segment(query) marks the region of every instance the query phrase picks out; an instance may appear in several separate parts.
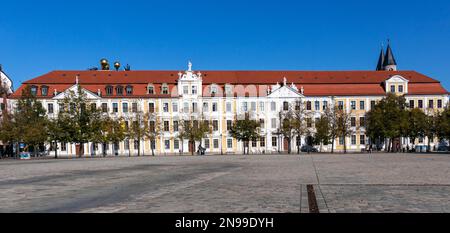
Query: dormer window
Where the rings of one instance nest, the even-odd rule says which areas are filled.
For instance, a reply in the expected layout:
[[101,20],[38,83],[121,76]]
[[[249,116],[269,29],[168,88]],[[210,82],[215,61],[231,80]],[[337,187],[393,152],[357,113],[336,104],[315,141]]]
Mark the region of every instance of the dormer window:
[[225,91],[226,95],[232,95],[233,87],[230,85],[226,85],[225,87]]
[[399,85],[398,90],[399,93],[403,93],[404,91],[403,85]]
[[147,93],[151,95],[153,95],[155,93],[154,88],[154,86],[152,85],[148,85],[147,89]]
[[118,96],[122,96],[123,94],[123,87],[121,86],[117,86],[116,89],[116,93]]
[[31,94],[34,96],[38,95],[37,94],[37,90],[38,90],[37,86],[31,86]]
[[395,93],[396,91],[395,85],[391,85],[390,88],[392,93]]
[[169,89],[167,84],[163,84],[162,87],[161,93],[165,95],[169,94]]
[[218,93],[218,89],[217,85],[212,85],[211,88],[211,94],[214,95]]
[[129,85],[126,87],[126,94],[129,95],[133,95],[133,86]]
[[105,90],[106,90],[106,95],[109,96],[113,95],[113,87],[111,86],[107,86]]
[[42,86],[41,89],[41,95],[43,96],[47,96],[48,94],[48,88],[49,90],[48,86]]

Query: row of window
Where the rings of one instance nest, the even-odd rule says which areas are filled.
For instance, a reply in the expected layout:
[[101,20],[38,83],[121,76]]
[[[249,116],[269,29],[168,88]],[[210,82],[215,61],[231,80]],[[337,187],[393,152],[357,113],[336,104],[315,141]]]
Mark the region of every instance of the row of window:
[[[403,93],[404,91],[404,87],[403,85],[399,85],[398,88],[398,93]],[[391,85],[390,88],[390,90],[392,93],[396,93],[396,87],[395,85]]]
[[[41,96],[48,96],[49,87],[47,86],[41,86]],[[31,94],[35,96],[38,94],[38,87],[33,85],[32,87],[31,85]]]
[[[359,143],[360,145],[364,145],[368,144],[366,140],[367,139],[366,135],[359,135],[359,140],[360,138]],[[357,135],[352,135],[351,138],[351,145],[357,145]],[[339,137],[339,145],[343,146],[345,143],[345,141],[344,137]]]
[[[138,103],[131,103],[131,109],[129,109],[129,103],[122,103],[122,113],[134,112],[132,113],[138,112]],[[251,111],[256,111],[257,107],[257,102],[242,102],[242,111],[246,112]],[[190,104],[186,102],[183,105],[183,112],[188,113],[191,111],[196,113],[198,110],[198,104],[194,102],[195,103]],[[203,111],[206,112],[212,111],[213,112],[218,112],[218,103],[211,103],[211,109],[209,103],[203,103]],[[351,101],[350,106],[351,110],[365,110],[365,101],[359,101],[359,109],[356,101]],[[428,108],[432,109],[436,107],[439,109],[443,109],[443,101],[438,99],[436,105],[434,100],[429,100],[428,104]],[[119,109],[119,103],[112,103],[112,113],[118,113]],[[169,103],[163,103],[163,112],[168,113],[170,111],[169,107],[170,107]],[[108,111],[108,103],[102,103],[101,108],[102,112],[107,113]],[[54,111],[54,106],[51,102],[48,105],[48,113],[53,115]],[[155,110],[155,103],[149,103],[149,112],[154,114]],[[172,112],[179,112],[178,103],[172,103]],[[283,102],[283,110],[287,112],[290,108],[289,102]],[[232,103],[228,102],[226,104],[226,112],[232,112]],[[320,111],[320,102],[315,100],[314,105],[315,106],[314,110]],[[312,102],[307,100],[306,105],[306,110],[312,110]],[[265,112],[265,103],[260,101],[259,106],[261,112]],[[418,100],[417,103],[418,103],[417,108],[424,108],[424,100]],[[277,106],[276,102],[271,102],[271,111],[277,111]],[[338,101],[338,109],[344,109],[344,101]],[[415,108],[415,100],[410,100],[409,105],[410,108]],[[328,101],[323,101],[322,107],[324,111],[328,105]],[[376,103],[375,101],[371,101],[371,106],[372,110],[375,107]],[[296,105],[296,110],[299,110],[299,105]],[[61,109],[65,109],[64,108],[61,104]],[[94,107],[96,107],[94,102]]]
[[[428,104],[428,108],[433,109],[435,108],[435,102],[434,100],[429,100]],[[437,100],[437,104],[436,106],[438,109],[442,109],[443,107],[443,101],[441,100]],[[418,103],[417,107],[423,109],[424,107],[424,101],[422,100],[418,100],[417,103]],[[415,102],[414,100],[410,100],[409,103],[409,108],[415,108]]]
[[106,86],[106,94],[107,96],[111,96],[113,95],[113,91],[115,88],[116,93],[117,96],[123,96],[124,94],[124,90],[125,88],[126,95],[133,95],[133,86],[129,85],[127,85],[124,89],[124,87],[120,85],[115,87],[114,89],[114,87],[110,85]]
[[[209,139],[204,139],[204,145],[206,149],[220,149],[220,139],[213,139],[212,141]],[[250,146],[254,148],[258,147],[258,142],[260,147],[266,147],[266,138],[260,138],[258,141],[254,140],[250,142],[250,145],[246,143],[246,146]],[[359,135],[359,145],[367,145],[367,140],[366,142],[367,137],[364,135]],[[172,140],[164,140],[164,146],[165,150],[170,150],[172,145]],[[180,140],[174,138],[173,143],[174,150],[180,150]],[[233,139],[227,138],[226,148],[231,149],[233,148]],[[351,145],[357,145],[357,135],[351,135]],[[278,137],[272,137],[272,141],[271,146],[274,147],[278,146]],[[130,141],[125,139],[124,144],[124,150],[130,150]],[[67,151],[67,143],[61,143],[61,151]],[[134,140],[134,150],[139,150],[139,142],[136,140]],[[152,149],[156,149],[156,144],[155,140],[150,141],[150,145]],[[339,145],[344,145],[344,137],[339,137]],[[114,150],[119,150],[119,144],[114,142],[113,146]],[[300,146],[301,144],[300,137],[297,137],[296,141],[297,141],[296,145]],[[109,144],[105,144],[103,149],[106,151],[109,151]],[[96,152],[101,144],[94,144],[94,149]]]

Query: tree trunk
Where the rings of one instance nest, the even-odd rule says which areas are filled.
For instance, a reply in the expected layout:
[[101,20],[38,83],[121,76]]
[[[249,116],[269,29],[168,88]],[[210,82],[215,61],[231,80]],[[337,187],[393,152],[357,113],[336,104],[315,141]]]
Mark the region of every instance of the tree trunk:
[[331,153],[334,154],[334,150],[335,142],[336,138],[334,136],[332,139],[332,148]]
[[429,136],[428,138],[427,153],[430,153],[431,151],[431,140]]
[[347,147],[346,138],[344,135],[344,154],[347,154]]
[[184,140],[180,140],[181,144],[181,147],[180,156],[182,156],[184,152]]
[[58,151],[57,141],[55,141],[55,146],[54,150],[55,154],[55,159],[58,159],[57,149]]
[[288,143],[288,154],[291,154],[292,153],[291,144],[291,138],[287,139],[289,140]]
[[138,156],[139,158],[141,153],[140,148],[140,137],[138,140]]
[[152,149],[152,156],[154,157],[155,156],[153,146]]

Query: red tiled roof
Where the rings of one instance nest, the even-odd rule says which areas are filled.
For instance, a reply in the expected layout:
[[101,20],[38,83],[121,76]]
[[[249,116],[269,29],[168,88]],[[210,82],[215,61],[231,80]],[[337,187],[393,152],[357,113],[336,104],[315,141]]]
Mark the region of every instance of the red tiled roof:
[[[246,85],[252,84],[257,85],[272,85],[282,82],[285,76],[289,83],[295,83],[299,89],[303,86],[305,91],[305,96],[344,96],[367,95],[385,95],[382,83],[386,80],[395,75],[399,75],[409,80],[409,94],[446,94],[448,93],[442,86],[439,81],[436,80],[414,71],[201,71],[204,85],[214,84],[225,85],[223,84]],[[49,87],[50,99],[55,89],[60,93],[76,83],[76,76],[79,76],[79,82],[82,87],[96,94],[98,89],[104,93],[106,85],[133,85],[134,90],[132,97],[139,98],[145,97],[149,98],[168,97],[170,95],[147,95],[147,85],[151,83],[155,86],[155,91],[159,94],[162,83],[167,83],[170,90],[177,85],[179,71],[54,71],[49,73],[25,82],[11,97],[15,98],[19,97],[24,85],[36,85],[40,86],[45,85]],[[115,96],[119,99],[123,96]]]

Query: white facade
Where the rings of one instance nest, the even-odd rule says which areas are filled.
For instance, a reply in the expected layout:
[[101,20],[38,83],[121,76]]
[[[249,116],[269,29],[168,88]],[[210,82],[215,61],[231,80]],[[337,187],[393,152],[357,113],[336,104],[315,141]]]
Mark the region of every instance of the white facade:
[[[238,87],[230,85],[226,85],[224,90],[213,84],[207,87],[203,86],[203,78],[201,73],[192,71],[192,64],[189,63],[188,71],[179,73],[178,86],[173,90],[176,94],[169,98],[119,98],[110,98],[85,90],[87,97],[100,108],[106,104],[108,113],[113,117],[133,118],[133,111],[123,109],[134,107],[145,113],[149,112],[150,105],[154,106],[155,112],[161,123],[168,122],[169,130],[163,132],[156,142],[156,155],[168,155],[182,153],[189,153],[189,145],[188,141],[180,142],[177,138],[178,133],[174,127],[176,123],[186,119],[203,117],[213,125],[213,133],[202,140],[201,145],[206,148],[208,154],[238,154],[243,153],[243,143],[231,138],[226,127],[238,117],[249,113],[252,119],[263,121],[260,133],[266,140],[250,144],[250,153],[277,153],[286,149],[286,141],[276,133],[280,123],[280,112],[284,111],[285,106],[293,107],[298,100],[310,107],[309,111],[312,122],[311,130],[314,134],[314,120],[320,117],[325,107],[342,105],[343,108],[355,118],[354,134],[344,140],[349,151],[360,151],[365,149],[369,141],[365,134],[365,129],[359,125],[373,104],[385,96],[304,96],[304,87],[299,88],[284,77],[280,77],[281,83],[275,83],[266,89],[264,95],[241,96],[232,94],[228,95],[231,90],[239,88],[252,89],[248,87]],[[448,105],[448,95],[436,95],[418,96],[408,95],[408,79],[398,75],[385,81],[386,93],[394,92],[400,95],[405,95],[408,104],[411,100],[418,106],[421,100],[423,109],[427,109],[433,99],[433,109],[438,111]],[[56,117],[59,111],[59,101],[63,100],[68,91],[76,91],[78,85],[75,83],[70,89],[49,99],[42,99],[43,106],[47,109],[49,117]],[[121,141],[117,153],[121,155],[136,155],[138,150],[134,146],[134,142],[130,141],[129,144]],[[58,155],[75,155],[75,145],[71,144],[59,145]],[[100,155],[104,152],[101,145],[95,147],[89,142],[84,149],[86,155]],[[139,150],[145,155],[151,155],[151,143],[147,141],[141,141]],[[343,150],[342,140],[336,139],[333,146],[337,152]],[[298,139],[294,138],[291,143],[293,152],[297,150],[296,145]],[[107,155],[115,155],[112,145],[108,145]],[[301,138],[301,145],[308,143],[307,134]],[[322,147],[323,151],[330,151],[331,145]],[[421,143],[426,145],[426,140]]]

